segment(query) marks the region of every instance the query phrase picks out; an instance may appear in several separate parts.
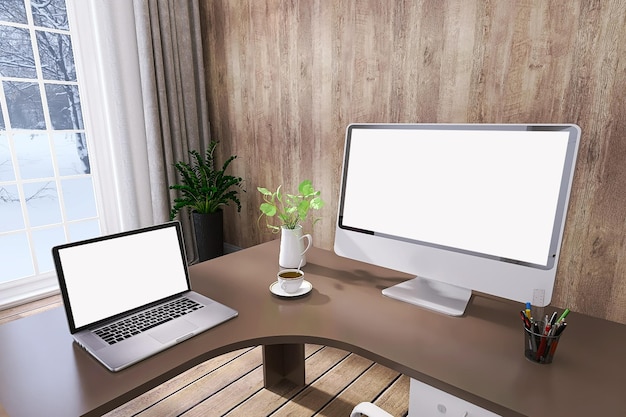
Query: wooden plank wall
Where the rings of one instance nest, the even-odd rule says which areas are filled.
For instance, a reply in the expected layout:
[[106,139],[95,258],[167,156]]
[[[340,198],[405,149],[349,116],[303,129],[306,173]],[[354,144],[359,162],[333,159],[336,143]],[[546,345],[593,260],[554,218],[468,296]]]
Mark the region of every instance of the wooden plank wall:
[[[619,0],[496,0],[492,1],[308,0],[214,0],[202,3],[203,38],[212,133],[221,143],[219,156],[238,154],[233,170],[247,180],[242,214],[229,209],[226,214],[226,241],[244,248],[276,237],[256,227],[260,198],[256,186],[295,188],[299,181],[310,177],[321,190],[328,206],[322,212],[323,220],[312,229],[316,246],[331,250],[334,235],[345,129],[349,122],[397,122],[578,123],[583,133],[569,216],[553,304],[626,324],[626,171],[624,164],[626,157],[626,2]],[[380,200],[395,215],[401,215],[402,196],[386,196],[383,190],[374,190],[371,198]],[[383,161],[371,169],[393,170],[393,161]]]

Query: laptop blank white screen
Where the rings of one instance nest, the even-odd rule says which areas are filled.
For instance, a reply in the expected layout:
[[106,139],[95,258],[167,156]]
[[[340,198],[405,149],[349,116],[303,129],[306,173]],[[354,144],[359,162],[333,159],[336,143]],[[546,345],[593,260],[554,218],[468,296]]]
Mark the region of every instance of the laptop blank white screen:
[[165,297],[189,290],[184,262],[178,240],[176,227],[167,227],[61,249],[59,254],[75,327],[78,328],[161,299]]

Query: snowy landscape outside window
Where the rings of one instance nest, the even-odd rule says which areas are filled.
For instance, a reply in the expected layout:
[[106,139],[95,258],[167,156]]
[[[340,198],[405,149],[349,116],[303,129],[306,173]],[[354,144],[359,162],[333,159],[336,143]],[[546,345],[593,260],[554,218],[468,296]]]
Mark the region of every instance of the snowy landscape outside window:
[[53,271],[54,267],[50,249],[55,245],[100,235],[100,226],[84,124],[65,0],[0,0],[0,284]]

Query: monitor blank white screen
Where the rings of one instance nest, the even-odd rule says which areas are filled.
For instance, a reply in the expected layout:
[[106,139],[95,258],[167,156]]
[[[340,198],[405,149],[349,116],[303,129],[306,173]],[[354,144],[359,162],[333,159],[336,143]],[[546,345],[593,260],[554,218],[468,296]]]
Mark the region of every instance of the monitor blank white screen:
[[356,129],[352,130],[341,225],[469,252],[546,266],[548,262],[569,137],[567,131],[508,131],[505,136],[499,131],[482,130],[464,131],[446,130]]

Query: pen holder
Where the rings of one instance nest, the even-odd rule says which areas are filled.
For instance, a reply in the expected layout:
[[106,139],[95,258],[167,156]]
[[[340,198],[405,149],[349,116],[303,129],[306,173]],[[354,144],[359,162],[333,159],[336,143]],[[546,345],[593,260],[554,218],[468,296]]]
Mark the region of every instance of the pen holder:
[[524,326],[525,334],[525,343],[524,348],[526,358],[533,362],[543,364],[550,364],[552,361],[559,341],[560,335],[555,335],[550,332],[546,335],[545,328],[545,323],[540,321],[541,322],[535,322],[529,329]]

